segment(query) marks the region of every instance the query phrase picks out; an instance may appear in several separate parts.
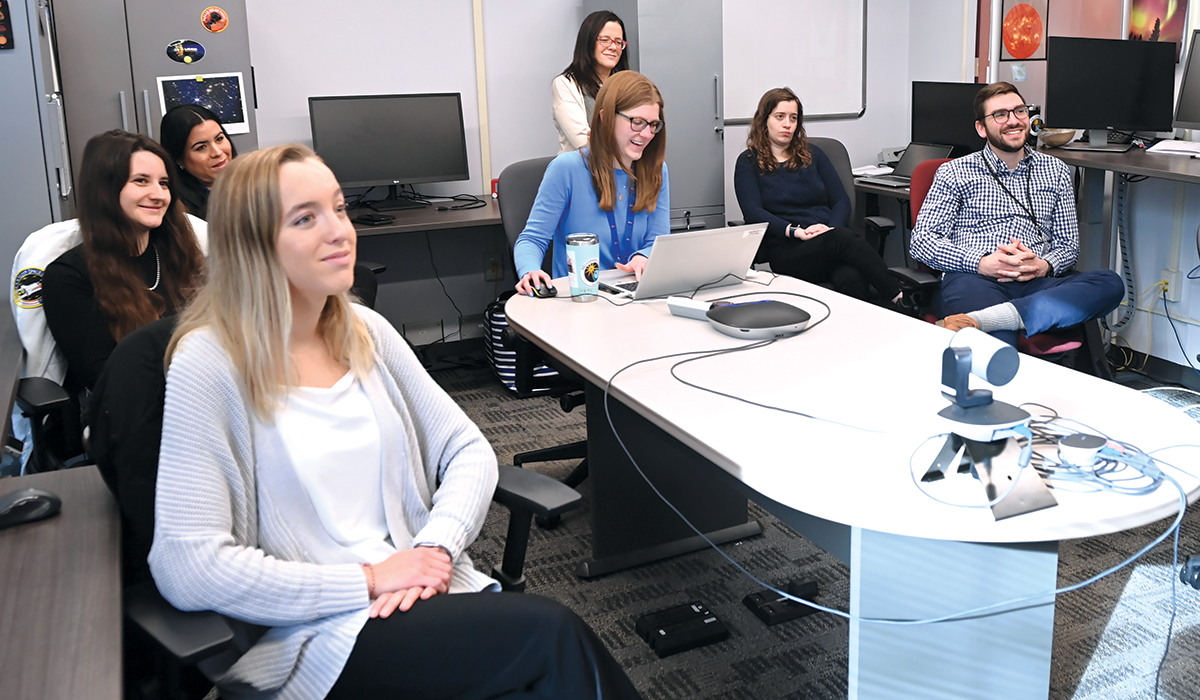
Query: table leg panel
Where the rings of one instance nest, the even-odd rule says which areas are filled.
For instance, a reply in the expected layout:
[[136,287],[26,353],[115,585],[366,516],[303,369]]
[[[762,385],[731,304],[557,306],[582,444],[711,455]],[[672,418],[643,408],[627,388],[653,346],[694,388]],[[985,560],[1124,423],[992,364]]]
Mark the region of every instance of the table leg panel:
[[[593,553],[596,558],[615,557],[695,537],[695,533],[657,496],[631,463],[609,426],[605,413],[603,389],[589,385],[587,389],[588,446],[593,521],[592,538]],[[748,515],[747,499],[725,487],[708,461],[616,400],[609,398],[609,407],[618,433],[648,478],[695,525],[706,533],[730,530],[745,534]],[[756,527],[749,534],[762,531]]]
[[[849,697],[853,699],[913,698],[957,700],[966,697],[982,699],[1043,698],[1048,696],[1054,612],[1053,597],[1043,598],[999,612],[937,624],[899,626],[851,621],[849,657]],[[855,528],[852,533],[851,612],[864,618],[921,619],[970,609],[1054,589],[1057,578],[1057,542],[1004,545],[970,543],[912,538]]]

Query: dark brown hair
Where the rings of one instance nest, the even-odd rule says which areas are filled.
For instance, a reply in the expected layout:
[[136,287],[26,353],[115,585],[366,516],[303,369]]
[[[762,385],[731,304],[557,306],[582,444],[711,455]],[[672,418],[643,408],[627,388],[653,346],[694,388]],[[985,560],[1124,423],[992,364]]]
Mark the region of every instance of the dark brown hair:
[[789,170],[811,166],[812,158],[804,125],[803,106],[796,94],[788,87],[770,89],[761,98],[751,124],[746,144],[756,159],[760,169],[765,172],[771,172],[779,165],[772,152],[767,122],[771,114],[780,103],[795,102],[797,106],[798,116],[797,128],[787,149],[788,159],[784,164]]
[[984,111],[984,106],[987,101],[996,96],[1007,94],[1015,94],[1023,100],[1024,99],[1015,86],[1008,82],[1000,81],[985,86],[979,90],[974,99],[973,104],[974,113],[977,121],[982,122],[985,116]]
[[638,183],[633,211],[654,212],[662,183],[662,170],[666,149],[666,133],[664,103],[655,85],[641,73],[626,71],[611,77],[598,93],[595,109],[590,126],[590,148],[587,158],[593,184],[601,210],[612,211],[616,201],[616,185],[614,173],[614,162],[618,161],[621,155],[614,134],[616,123],[625,120],[616,114],[648,104],[656,104],[659,108],[659,119],[664,121],[663,129],[646,145],[640,158],[633,163],[629,177]]
[[[561,74],[575,82],[586,95],[595,98],[601,86],[595,70],[595,49],[599,35],[607,23],[614,22],[621,26],[623,40],[625,37],[625,27],[621,19],[615,14],[606,10],[592,12],[584,20],[580,27],[577,37],[572,62]],[[613,74],[629,69],[628,46],[626,46],[612,72]]]
[[172,190],[184,188],[194,193],[194,197],[200,201],[206,201],[209,195],[209,187],[181,166],[192,130],[208,120],[217,123],[229,144],[231,151],[230,158],[236,158],[238,154],[235,146],[217,115],[200,105],[185,104],[171,108],[160,121],[159,141],[168,154],[167,168],[172,180]]
[[[83,246],[97,302],[117,342],[134,330],[161,317],[166,308],[163,300],[148,290],[134,259],[138,255],[136,235],[120,204],[120,193],[129,180],[132,155],[140,151],[150,152],[162,160],[166,172],[170,173],[169,156],[159,144],[143,135],[114,130],[92,137],[85,146],[78,185],[78,216]],[[201,281],[204,259],[181,202],[176,198],[173,179],[170,184],[172,196],[161,225],[150,233],[150,240],[156,247],[160,261],[162,293],[178,309],[183,307]]]

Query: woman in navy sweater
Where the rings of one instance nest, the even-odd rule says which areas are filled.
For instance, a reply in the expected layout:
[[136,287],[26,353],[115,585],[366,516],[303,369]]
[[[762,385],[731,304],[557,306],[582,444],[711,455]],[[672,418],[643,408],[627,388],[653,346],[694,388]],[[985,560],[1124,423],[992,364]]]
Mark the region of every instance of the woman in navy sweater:
[[864,300],[870,298],[872,286],[882,299],[897,303],[901,297],[899,283],[894,279],[879,255],[862,239],[847,228],[851,203],[831,162],[821,149],[809,143],[804,129],[802,107],[796,94],[787,88],[774,88],[762,96],[753,119],[747,141],[748,149],[738,157],[735,168],[735,192],[746,223],[765,222],[769,224],[755,262],[769,262],[774,272],[813,282],[831,282],[836,291]]

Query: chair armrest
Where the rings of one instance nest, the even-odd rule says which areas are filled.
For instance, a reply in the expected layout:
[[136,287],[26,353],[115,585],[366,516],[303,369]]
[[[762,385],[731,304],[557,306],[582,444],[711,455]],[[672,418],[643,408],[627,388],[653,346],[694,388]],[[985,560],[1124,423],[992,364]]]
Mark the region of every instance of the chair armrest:
[[185,612],[178,610],[164,600],[152,581],[127,587],[124,593],[126,615],[183,664],[190,665],[221,652],[231,646],[234,636],[232,630],[223,615],[211,611]]
[[499,480],[493,500],[511,509],[528,511],[538,517],[552,517],[569,511],[579,506],[582,498],[578,492],[556,480],[538,472],[502,464],[499,468]]
[[70,398],[66,390],[56,383],[43,377],[27,377],[19,381],[16,399],[18,406],[26,413],[42,413],[65,405],[69,402]]
[[928,288],[940,285],[940,278],[930,272],[904,267],[889,267],[889,272],[901,282],[901,286],[909,290]]
[[359,259],[357,263],[366,267],[377,275],[387,271],[387,266],[381,263]]
[[895,222],[889,218],[881,216],[866,216],[864,219],[865,224],[869,229],[873,228],[881,232],[888,232],[895,228]]

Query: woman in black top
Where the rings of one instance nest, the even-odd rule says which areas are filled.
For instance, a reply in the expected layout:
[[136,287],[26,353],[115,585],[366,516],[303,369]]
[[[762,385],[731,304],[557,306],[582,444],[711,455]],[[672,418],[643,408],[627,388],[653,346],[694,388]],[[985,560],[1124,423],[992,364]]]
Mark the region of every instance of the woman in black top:
[[216,115],[204,107],[188,104],[174,107],[165,114],[160,125],[160,140],[170,157],[169,167],[173,170],[172,176],[178,183],[177,192],[190,214],[207,221],[207,202],[214,179],[237,154],[236,149]]
[[173,183],[168,174],[169,156],[159,144],[143,135],[114,130],[90,138],[85,149],[78,184],[78,215],[82,244],[67,251],[46,268],[43,281],[43,306],[48,327],[67,363],[66,387],[70,390],[91,389],[117,342],[135,329],[181,309],[202,280],[205,259],[179,200],[173,194]]
[[808,141],[803,122],[803,109],[798,97],[788,88],[775,88],[763,94],[751,124],[746,150],[736,160],[734,182],[736,195],[746,223],[765,222],[769,226],[755,262],[770,262],[772,271],[812,282],[830,282],[836,291],[865,300],[871,298],[871,286],[885,301],[900,302],[900,284],[893,278],[879,254],[849,229],[850,199],[833,164],[821,149]]

